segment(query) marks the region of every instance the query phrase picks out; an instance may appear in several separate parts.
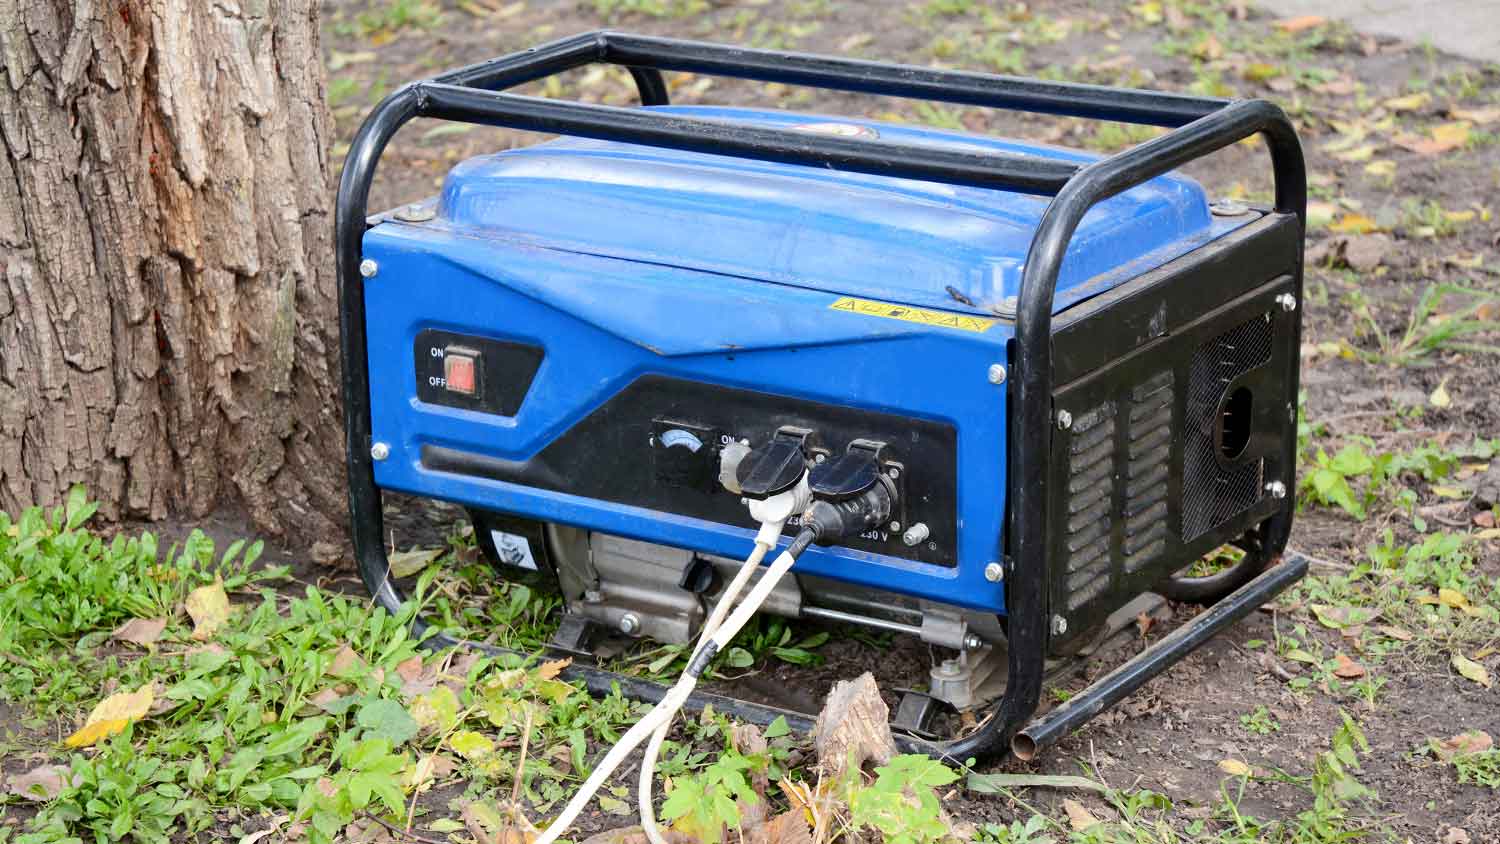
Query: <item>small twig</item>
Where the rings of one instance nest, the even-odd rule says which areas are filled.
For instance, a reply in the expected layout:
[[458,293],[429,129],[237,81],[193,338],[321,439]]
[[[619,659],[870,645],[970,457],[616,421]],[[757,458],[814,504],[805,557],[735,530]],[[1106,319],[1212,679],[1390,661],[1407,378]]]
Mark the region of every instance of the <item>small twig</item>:
[[1354,567],[1352,565],[1329,560],[1317,557],[1294,548],[1289,548],[1286,550],[1290,553],[1296,554],[1308,560],[1309,564],[1340,571],[1352,571]]
[[421,835],[401,828],[388,822],[374,814],[365,811],[364,817],[374,821],[396,836],[425,844],[447,844],[447,842]]
[[533,724],[533,709],[527,705],[526,710],[526,718],[520,746],[515,778],[513,786],[512,801],[513,806],[519,806],[519,800],[521,795],[525,763],[528,751],[529,739]]
[[460,813],[461,820],[467,830],[478,844],[495,844],[497,838],[488,833],[483,823],[478,817],[473,808],[474,804],[470,803],[464,806]]
[[1089,742],[1090,758],[1092,767],[1095,775],[1108,790],[1110,787],[1103,773],[1102,768],[1098,761],[1093,740],[1091,738]]

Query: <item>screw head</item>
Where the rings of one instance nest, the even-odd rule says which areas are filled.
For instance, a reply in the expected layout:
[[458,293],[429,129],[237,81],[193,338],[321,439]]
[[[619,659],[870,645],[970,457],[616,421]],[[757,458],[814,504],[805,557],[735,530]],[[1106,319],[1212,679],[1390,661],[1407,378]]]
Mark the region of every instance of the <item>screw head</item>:
[[1054,615],[1051,622],[1051,630],[1054,635],[1062,635],[1066,633],[1068,628],[1068,624],[1065,618],[1060,615]]
[[1056,418],[1058,428],[1065,430],[1070,429],[1073,423],[1073,418],[1070,412],[1066,410],[1059,410]]
[[1211,213],[1216,216],[1239,216],[1249,212],[1249,206],[1244,203],[1234,199],[1225,197],[1211,204],[1210,209]]
[[820,453],[815,453],[813,458],[814,464],[820,464],[826,462],[827,455]]
[[1004,575],[1004,570],[1002,565],[998,562],[991,562],[986,565],[984,571],[985,579],[991,582],[1002,582]]
[[953,676],[959,674],[961,670],[957,660],[947,659],[941,663],[938,670],[940,674],[947,676]]
[[963,644],[966,649],[976,649],[983,646],[983,642],[976,634],[970,633],[964,637]]
[[1005,367],[998,363],[988,366],[988,379],[990,383],[998,385],[1005,383],[1007,376],[1007,371]]
[[410,204],[396,211],[394,215],[396,219],[407,222],[424,222],[432,220],[435,216],[435,209],[432,205]]
[[620,632],[630,635],[636,633],[640,627],[640,622],[638,617],[633,613],[627,613],[621,617],[619,624]]
[[1285,485],[1281,480],[1268,482],[1265,486],[1266,492],[1274,499],[1284,499],[1287,493],[1287,489]]
[[888,529],[893,532],[900,531],[902,526],[900,522],[893,519],[888,525]]
[[1277,295],[1274,301],[1280,306],[1283,311],[1288,312],[1296,311],[1297,305],[1297,300],[1294,294],[1287,292]]
[[389,457],[390,451],[389,444],[382,442],[376,442],[371,446],[370,453],[371,458],[376,461],[384,461]]
[[375,277],[378,272],[378,265],[376,261],[367,258],[361,261],[359,265],[359,272],[361,276],[367,279]]
[[894,480],[899,478],[901,473],[899,468],[894,467],[890,467],[887,471],[887,476]]

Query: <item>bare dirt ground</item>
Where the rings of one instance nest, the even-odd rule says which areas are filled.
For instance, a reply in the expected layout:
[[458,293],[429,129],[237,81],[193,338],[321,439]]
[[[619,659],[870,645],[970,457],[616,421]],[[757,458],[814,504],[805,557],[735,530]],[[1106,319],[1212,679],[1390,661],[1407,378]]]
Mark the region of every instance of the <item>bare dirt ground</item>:
[[[1424,286],[1444,281],[1500,290],[1492,201],[1500,181],[1499,121],[1491,119],[1500,78],[1498,70],[1335,25],[1301,30],[1236,4],[1197,5],[1042,2],[1024,5],[955,2],[513,3],[472,1],[416,25],[384,28],[356,3],[329,2],[325,30],[340,137],[347,139],[368,107],[401,81],[597,27],[906,62],[1277,100],[1295,117],[1308,158],[1313,206],[1305,329],[1305,413],[1331,454],[1352,437],[1369,437],[1372,450],[1403,451],[1431,441],[1454,445],[1500,434],[1495,357],[1440,349],[1402,359],[1397,347]],[[1371,741],[1363,779],[1379,793],[1379,819],[1413,841],[1436,841],[1456,826],[1478,841],[1500,840],[1495,793],[1462,784],[1423,752],[1427,738],[1475,729],[1500,731],[1500,694],[1456,675],[1442,654],[1406,655],[1380,665],[1386,683],[1372,708],[1344,691],[1295,690],[1267,664],[1265,647],[1248,647],[1294,629],[1339,651],[1352,649],[1296,605],[1243,623],[1050,752],[1034,767],[1006,761],[1000,769],[1074,773],[1085,762],[1112,785],[1152,788],[1187,806],[1214,804],[1224,779],[1222,759],[1305,774],[1345,710],[1356,714]],[[671,79],[674,102],[772,105],[805,111],[923,122],[1107,150],[1142,139],[1135,129],[1070,120],[935,106],[678,75]],[[470,155],[535,140],[513,133],[477,129],[455,134],[429,124],[410,127],[387,154],[372,208],[433,194],[450,163]],[[1320,575],[1348,568],[1390,527],[1399,541],[1417,538],[1406,510],[1386,504],[1361,521],[1330,507],[1309,507],[1298,520],[1293,546],[1328,563]],[[1269,185],[1264,148],[1244,143],[1189,169],[1215,193],[1265,198]],[[819,673],[778,666],[774,679],[816,700],[837,677],[850,676],[872,664],[870,648],[843,643],[828,647]],[[1408,484],[1431,528],[1466,529],[1478,511],[1467,492],[1475,472],[1459,499],[1443,497],[1422,481]],[[574,74],[546,94],[629,105],[633,92],[624,74]],[[1293,787],[1260,783],[1247,792],[1245,805],[1264,817],[1295,814],[1307,797]],[[960,799],[956,813],[985,819],[1014,817],[1018,809],[997,797]],[[1433,152],[1432,127],[1466,121],[1467,142]],[[1500,575],[1500,544],[1492,539],[1476,546],[1481,571]],[[1264,705],[1280,730],[1257,736],[1240,719]],[[1441,384],[1452,402],[1430,401]]]

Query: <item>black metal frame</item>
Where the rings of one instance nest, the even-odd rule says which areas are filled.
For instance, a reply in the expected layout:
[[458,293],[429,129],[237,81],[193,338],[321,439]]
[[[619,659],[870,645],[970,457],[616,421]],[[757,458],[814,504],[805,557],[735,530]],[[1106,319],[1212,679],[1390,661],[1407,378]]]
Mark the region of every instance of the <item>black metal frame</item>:
[[[362,578],[380,603],[394,612],[403,600],[388,579],[380,497],[372,467],[363,283],[359,270],[369,191],[378,160],[391,136],[417,116],[756,159],[1054,196],[1033,239],[1025,264],[1010,358],[1008,512],[1005,572],[1010,683],[991,716],[970,736],[946,743],[904,738],[905,748],[960,760],[1000,753],[1034,713],[1039,701],[1048,637],[1045,488],[1052,422],[1051,325],[1055,284],[1070,239],[1088,209],[1136,185],[1253,135],[1263,135],[1271,153],[1276,192],[1275,211],[1305,220],[1305,168],[1295,131],[1279,106],[1260,100],[1236,101],[725,46],[612,32],[583,34],[406,85],[386,98],[366,119],[347,152],[337,199],[336,233],[347,458],[352,536]],[[681,71],[855,92],[1167,127],[1171,132],[1086,166],[1031,156],[972,152],[687,118],[644,110],[556,101],[504,93],[506,89],[596,62],[628,67],[646,106],[669,102],[661,71]],[[1285,586],[1272,569],[1224,601],[1221,616],[1233,621]],[[597,693],[615,682],[637,697],[659,698],[660,686],[580,666],[572,672]],[[1146,671],[1128,675],[1142,682],[1202,642],[1198,636],[1184,636],[1164,657],[1158,652]],[[1291,498],[1264,531],[1272,554],[1283,549],[1291,524]],[[729,708],[749,720],[763,722],[782,712],[743,704]],[[1293,465],[1295,442],[1286,443],[1286,465]]]

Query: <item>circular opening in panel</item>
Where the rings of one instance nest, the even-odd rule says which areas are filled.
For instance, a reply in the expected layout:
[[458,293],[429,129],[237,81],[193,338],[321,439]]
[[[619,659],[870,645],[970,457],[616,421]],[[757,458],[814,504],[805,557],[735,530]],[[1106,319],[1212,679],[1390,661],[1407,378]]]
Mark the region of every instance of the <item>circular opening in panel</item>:
[[1221,455],[1225,460],[1232,461],[1237,459],[1244,453],[1250,438],[1253,395],[1248,387],[1241,386],[1230,393],[1220,408],[1217,435]]

